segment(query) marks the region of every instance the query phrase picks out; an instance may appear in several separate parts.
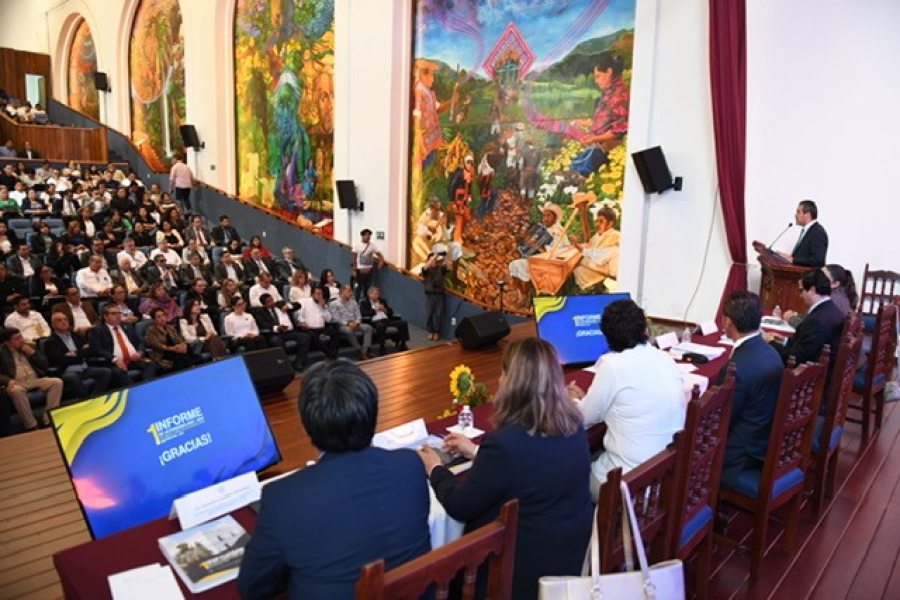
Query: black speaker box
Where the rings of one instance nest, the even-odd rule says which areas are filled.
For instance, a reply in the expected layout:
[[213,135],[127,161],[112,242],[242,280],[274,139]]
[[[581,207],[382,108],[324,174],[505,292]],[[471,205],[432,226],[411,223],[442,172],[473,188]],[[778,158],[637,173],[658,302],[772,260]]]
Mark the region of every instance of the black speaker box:
[[464,349],[477,349],[494,343],[510,334],[510,327],[503,313],[495,312],[487,312],[463,318],[456,329],[455,335]]
[[353,210],[357,209],[359,204],[355,185],[353,180],[338,180],[336,183],[340,208]]
[[243,353],[243,358],[257,393],[262,396],[282,391],[294,378],[294,371],[290,360],[281,347],[271,348]]
[[94,72],[93,75],[94,79],[95,87],[98,91],[109,91],[109,83],[107,74],[104,72]]
[[180,125],[180,133],[185,147],[192,147],[198,150],[201,146],[201,143],[195,127],[189,124]]
[[646,194],[661,193],[674,187],[673,179],[661,147],[657,146],[631,154]]

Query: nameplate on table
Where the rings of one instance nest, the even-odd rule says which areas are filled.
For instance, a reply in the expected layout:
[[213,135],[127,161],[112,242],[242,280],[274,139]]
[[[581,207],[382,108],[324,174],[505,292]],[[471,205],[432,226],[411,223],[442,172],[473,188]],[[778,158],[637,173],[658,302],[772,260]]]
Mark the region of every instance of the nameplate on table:
[[715,320],[709,320],[699,324],[701,335],[705,336],[710,335],[719,331],[719,328]]
[[238,509],[260,500],[261,494],[261,487],[255,471],[247,473],[188,494],[175,500],[173,504],[173,513],[179,519],[182,530],[187,529],[230,513]]
[[661,350],[666,350],[678,344],[679,340],[677,334],[674,332],[668,332],[670,333],[663,334],[656,337],[656,341],[657,347]]

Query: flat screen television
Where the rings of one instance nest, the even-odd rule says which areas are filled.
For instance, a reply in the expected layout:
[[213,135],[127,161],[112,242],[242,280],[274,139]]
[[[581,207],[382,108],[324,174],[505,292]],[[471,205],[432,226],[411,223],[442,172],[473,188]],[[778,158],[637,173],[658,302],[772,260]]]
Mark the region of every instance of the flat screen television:
[[50,414],[57,440],[89,529],[96,539],[169,515],[173,500],[185,494],[251,471],[259,471],[279,462],[281,455],[243,359],[234,357],[132,386],[74,404],[55,408]]
[[538,337],[552,344],[556,350],[562,365],[593,363],[609,350],[606,339],[600,329],[600,322],[605,308],[614,301],[631,298],[629,293],[618,293],[614,294],[533,297],[534,315]]

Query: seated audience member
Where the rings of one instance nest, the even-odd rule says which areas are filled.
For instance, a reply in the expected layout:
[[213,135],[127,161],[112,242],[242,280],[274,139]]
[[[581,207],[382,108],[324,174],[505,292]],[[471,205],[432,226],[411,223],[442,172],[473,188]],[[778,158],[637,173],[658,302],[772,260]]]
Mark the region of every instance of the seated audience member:
[[190,258],[193,254],[197,254],[201,260],[201,264],[208,266],[210,265],[210,257],[204,247],[198,245],[196,239],[192,239],[187,241],[187,242],[181,253],[183,264],[187,264],[190,262]]
[[24,216],[30,218],[47,216],[50,212],[48,207],[38,195],[37,191],[32,189],[27,192],[25,199],[22,201],[20,206],[21,212]]
[[226,251],[230,252],[235,259],[236,260],[240,261],[243,255],[242,245],[240,241],[233,239],[224,247]]
[[81,257],[81,268],[89,266],[91,258],[96,256],[100,258],[102,268],[108,270],[115,267],[116,263],[114,253],[107,250],[103,240],[95,238],[91,242],[91,247],[89,252],[84,253]]
[[158,254],[146,264],[142,273],[147,285],[151,285],[157,283],[162,283],[165,288],[171,293],[175,293],[178,289],[179,285],[176,277],[176,267],[168,264],[164,255]]
[[210,267],[203,263],[201,256],[196,252],[189,255],[188,262],[182,265],[179,270],[180,278],[180,286],[183,288],[189,288],[193,286],[194,282],[198,279],[205,281],[209,286],[215,282]]
[[336,358],[338,354],[338,340],[340,333],[337,326],[333,321],[332,315],[324,298],[322,288],[314,288],[311,298],[301,300],[299,309],[295,314],[295,320],[299,328],[309,334],[312,338],[312,346],[322,351],[330,358]]
[[42,422],[43,427],[50,425],[49,411],[60,404],[63,388],[63,381],[59,378],[43,376],[49,367],[46,358],[38,351],[29,345],[17,328],[5,328],[0,334],[0,388],[4,388],[13,405],[23,420],[26,431],[35,430],[38,425],[26,393],[32,390],[40,390],[46,393],[46,402]]
[[230,310],[235,300],[239,299],[243,299],[240,292],[240,285],[234,280],[229,278],[222,281],[220,290],[216,297],[220,310]]
[[831,350],[830,365],[838,348],[843,327],[844,315],[841,310],[831,299],[831,283],[821,269],[817,268],[803,273],[799,282],[800,295],[804,303],[809,307],[804,315],[793,336],[783,344],[776,342],[771,334],[766,334],[767,339],[772,340],[772,345],[786,364],[792,356],[798,365],[807,362],[818,362],[824,344],[829,344]]
[[[22,149],[19,154],[19,157],[25,159],[32,160],[41,158],[40,154],[35,150],[33,148],[30,142],[25,141]],[[26,103],[25,107],[28,112],[30,112],[30,103]]]
[[266,273],[273,277],[276,270],[275,265],[271,258],[267,258],[263,256],[259,248],[249,248],[250,256],[243,260],[245,275],[248,281],[254,280],[258,280],[261,274]]
[[45,262],[52,269],[57,277],[67,279],[77,271],[81,266],[72,246],[66,244],[65,240],[61,239],[57,239],[54,243],[50,251],[45,257]]
[[182,370],[189,368],[195,364],[195,355],[191,352],[187,343],[176,328],[168,323],[166,311],[161,308],[155,308],[149,314],[154,323],[147,328],[145,336],[145,345],[149,351],[149,358],[156,364],[158,373],[168,373]]
[[183,339],[195,350],[195,355],[204,352],[208,353],[213,360],[221,358],[228,353],[224,342],[218,335],[212,319],[209,315],[202,312],[202,305],[198,300],[191,298],[186,301],[183,318],[179,320],[180,333]]
[[310,298],[312,295],[312,288],[309,282],[309,276],[307,271],[303,269],[297,269],[290,278],[289,301],[297,307],[300,303],[304,298]]
[[[14,199],[9,197],[8,188],[4,186],[0,186],[0,218],[7,219],[14,217],[22,217],[20,203]],[[10,243],[8,249],[6,243],[2,243],[3,242],[12,241],[5,238],[13,235],[11,231],[7,234],[4,228],[4,236],[0,246],[3,250],[3,254],[8,254],[17,243]],[[10,164],[7,168],[11,168]],[[4,227],[6,226],[4,221]]]
[[155,229],[158,225],[157,220],[153,217],[153,213],[157,210],[155,206],[150,198],[145,198],[140,206],[139,204],[137,213],[133,221],[133,225],[137,225],[139,223],[145,228],[149,230]]
[[66,315],[69,320],[72,330],[85,336],[89,330],[93,328],[98,321],[98,317],[95,308],[90,302],[82,301],[78,288],[74,286],[70,286],[65,293],[65,301],[54,305],[52,311],[55,312],[61,312]]
[[229,252],[224,252],[220,257],[219,263],[215,265],[214,270],[215,279],[221,284],[226,280],[231,280],[239,283],[245,281],[245,275],[243,267],[239,263],[234,260],[233,255]]
[[103,322],[89,331],[88,346],[90,356],[104,361],[110,367],[112,386],[116,388],[131,385],[135,383],[128,370],[139,371],[143,381],[151,379],[156,375],[156,365],[140,353],[141,344],[132,327],[124,326],[121,321],[122,314],[120,308],[111,302],[102,308]]
[[0,157],[5,158],[16,158],[17,154],[12,140],[8,139],[2,147],[0,147]]
[[4,263],[0,262],[0,305],[11,306],[16,297],[25,293],[25,282],[19,277],[8,273],[7,267]]
[[193,281],[190,288],[186,293],[184,303],[192,299],[198,302],[204,314],[208,314],[215,324],[219,322],[220,312],[216,297],[216,291],[203,279],[198,278]]
[[34,298],[49,298],[62,296],[65,289],[61,279],[57,278],[52,270],[48,265],[43,265],[38,275],[29,279],[28,286],[28,295]]
[[259,274],[258,283],[251,286],[248,294],[249,298],[250,306],[255,308],[261,306],[261,296],[268,293],[276,302],[283,299],[272,281],[272,275],[266,271]]
[[[822,271],[830,281],[831,289],[831,300],[844,316],[856,309],[859,299],[852,273],[836,263],[822,267]],[[784,319],[788,321],[790,325],[796,328],[802,321],[804,315],[797,314],[795,311],[789,310],[784,312]]]
[[137,298],[133,296],[129,297],[124,286],[118,284],[113,286],[110,296],[110,301],[118,306],[122,313],[121,322],[126,325],[132,325],[138,322],[141,318],[136,306],[137,302]]
[[604,450],[592,464],[591,492],[595,500],[609,470],[620,467],[627,473],[671,444],[674,434],[683,429],[686,411],[686,400],[681,377],[673,358],[648,343],[646,320],[643,310],[631,300],[620,300],[610,304],[605,310],[601,320],[601,329],[609,344],[610,352],[600,357],[595,366],[595,377],[586,394],[573,384],[569,388],[583,415],[586,428],[605,421],[607,429],[604,439]]
[[[253,252],[256,249],[260,258],[267,259],[272,259],[272,254],[268,248],[263,244],[262,239],[259,235],[253,235],[250,240],[246,248],[244,249],[242,257],[244,259],[254,259]],[[274,268],[274,262],[267,261],[267,267],[270,263]]]
[[246,312],[246,302],[241,298],[236,298],[231,305],[232,312],[225,317],[223,322],[225,335],[232,338],[232,348],[242,346],[247,352],[268,347],[266,340],[261,336],[255,318]]
[[324,269],[321,274],[318,285],[323,291],[323,295],[327,303],[336,298],[340,295],[341,284],[337,281],[332,269]]
[[51,234],[49,225],[42,221],[37,227],[37,234],[33,236],[30,242],[30,247],[33,254],[40,255],[46,254],[51,248],[57,237]]
[[229,217],[226,215],[222,215],[219,220],[219,224],[212,229],[211,234],[213,243],[218,246],[228,246],[230,242],[237,241],[240,245],[241,239],[235,228],[231,225]]
[[277,278],[288,283],[296,273],[300,271],[306,271],[306,267],[300,259],[296,257],[294,250],[288,246],[282,247],[282,255],[275,260],[277,272]]
[[[353,298],[353,288],[349,285],[343,285],[338,297],[331,302],[329,306],[333,319],[338,325],[343,338],[349,342],[351,346],[359,351],[360,359],[372,358],[374,356],[370,351],[374,329],[371,325],[362,322],[362,317],[358,304]],[[357,338],[357,333],[362,335],[362,344]]]
[[66,190],[61,192],[61,197],[53,202],[51,209],[51,213],[54,217],[61,218],[72,218],[77,215],[81,207],[81,202],[75,197],[72,190]]
[[30,247],[23,243],[18,248],[15,254],[9,257],[6,262],[9,272],[14,275],[23,279],[33,276],[40,271],[41,262],[38,258],[31,255]]
[[196,241],[198,247],[203,248],[212,245],[212,238],[211,233],[202,226],[202,217],[199,215],[194,215],[191,220],[191,226],[184,231],[183,238],[185,242]]
[[310,343],[310,336],[295,328],[287,309],[288,305],[282,301],[276,301],[271,295],[264,293],[260,298],[261,306],[254,309],[253,311],[259,330],[264,333],[269,345],[273,347],[285,347],[287,341],[294,341],[297,345],[294,366],[295,370],[301,371],[307,366]]
[[576,575],[580,573],[592,528],[593,509],[587,483],[590,472],[590,453],[581,415],[567,395],[562,372],[556,352],[547,342],[531,337],[509,345],[504,355],[499,389],[493,401],[496,407],[493,418],[496,430],[487,434],[479,447],[461,434],[450,434],[445,440],[445,449],[460,453],[474,461],[466,477],[458,478],[442,464],[437,454],[426,446],[419,451],[435,494],[450,516],[465,523],[465,532],[471,532],[497,518],[503,503],[512,498],[519,499],[519,519],[515,553],[512,599],[533,599],[537,597],[538,578],[547,575]]
[[182,316],[182,311],[175,299],[170,296],[165,286],[162,282],[157,282],[149,285],[146,298],[142,301],[139,307],[139,312],[143,315],[152,317],[152,312],[157,308],[161,308],[166,314],[166,322],[173,323]]
[[169,221],[163,221],[161,224],[159,229],[156,234],[157,245],[162,241],[166,241],[170,249],[176,252],[184,247],[184,241],[178,231],[174,229],[172,223]]
[[[735,366],[735,386],[721,481],[722,486],[736,488],[741,471],[753,466],[760,466],[765,457],[773,417],[777,403],[783,369],[783,364],[778,354],[762,337],[759,329],[762,316],[762,307],[759,297],[751,292],[742,291],[732,294],[725,304],[723,310],[723,329],[727,337],[734,341],[732,360]],[[727,371],[727,365],[720,375],[720,384]]]
[[[360,309],[364,322],[369,323],[374,329],[374,342],[380,345],[381,354],[385,353],[385,342],[391,336],[400,351],[408,349],[406,343],[409,339],[408,325],[406,321],[394,315],[393,311],[385,299],[381,297],[379,287],[372,286],[368,288],[367,296],[359,304]],[[394,328],[397,332],[391,332],[388,328]]]
[[111,273],[111,278],[114,284],[124,287],[128,296],[140,296],[144,291],[146,286],[146,282],[141,274],[134,268],[133,264],[129,258],[125,257],[119,259],[119,269]]
[[123,259],[128,259],[133,267],[135,269],[139,270],[145,265],[148,260],[147,256],[142,251],[138,249],[135,241],[131,238],[125,238],[123,241],[123,249],[115,256],[119,265]]
[[149,247],[154,245],[155,241],[155,235],[153,232],[151,227],[140,222],[134,222],[131,237],[134,240],[135,244],[141,247]]
[[157,242],[157,247],[151,251],[149,259],[153,260],[158,254],[164,256],[166,260],[166,264],[174,268],[181,266],[182,260],[178,253],[170,247],[168,241],[164,238]]
[[113,282],[107,270],[103,266],[101,257],[97,255],[91,255],[88,266],[79,270],[76,275],[75,281],[80,293],[83,298],[104,298],[108,296],[113,286]]
[[[388,451],[371,446],[377,420],[378,392],[370,378],[352,363],[342,360],[318,364],[307,371],[298,405],[302,424],[320,454],[318,462],[264,488],[256,528],[246,548],[237,580],[242,598],[273,598],[286,587],[290,597],[323,600],[352,598],[362,565],[381,558],[390,570],[431,550],[428,525],[429,495],[419,462],[410,450]],[[314,543],[297,543],[303,539]]]
[[4,322],[4,327],[9,328],[14,328],[19,330],[27,343],[33,344],[37,339],[47,337],[50,333],[50,329],[44,317],[38,312],[31,309],[30,299],[25,296],[16,296],[11,304],[15,310],[7,316]]
[[361,241],[352,247],[351,258],[352,279],[357,283],[357,298],[361,300],[366,297],[368,290],[374,279],[376,269],[382,266],[384,258],[377,246],[371,242],[372,231],[367,228],[360,231]]
[[81,222],[77,220],[73,220],[68,223],[66,233],[61,236],[61,241],[67,246],[71,247],[71,251],[76,253],[86,251],[90,242],[90,238],[83,232]]
[[[52,314],[51,321],[53,331],[46,343],[45,350],[49,363],[62,371],[60,376],[64,383],[64,390],[73,398],[85,398],[102,394],[108,389],[112,374],[108,367],[93,366],[88,363],[89,349],[85,336],[72,332],[67,318],[61,311]],[[93,380],[93,384],[88,390],[85,380]]]

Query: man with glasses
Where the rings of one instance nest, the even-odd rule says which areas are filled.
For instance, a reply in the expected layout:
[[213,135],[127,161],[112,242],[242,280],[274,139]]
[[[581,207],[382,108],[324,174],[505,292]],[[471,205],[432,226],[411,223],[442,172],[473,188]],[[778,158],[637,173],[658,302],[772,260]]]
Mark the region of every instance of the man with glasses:
[[128,371],[140,372],[140,380],[145,381],[154,377],[156,373],[156,365],[142,356],[140,351],[141,345],[133,329],[122,324],[122,311],[115,303],[109,303],[103,309],[103,322],[91,330],[88,339],[89,354],[107,362],[112,372],[111,380],[113,387],[123,387],[135,383]]

